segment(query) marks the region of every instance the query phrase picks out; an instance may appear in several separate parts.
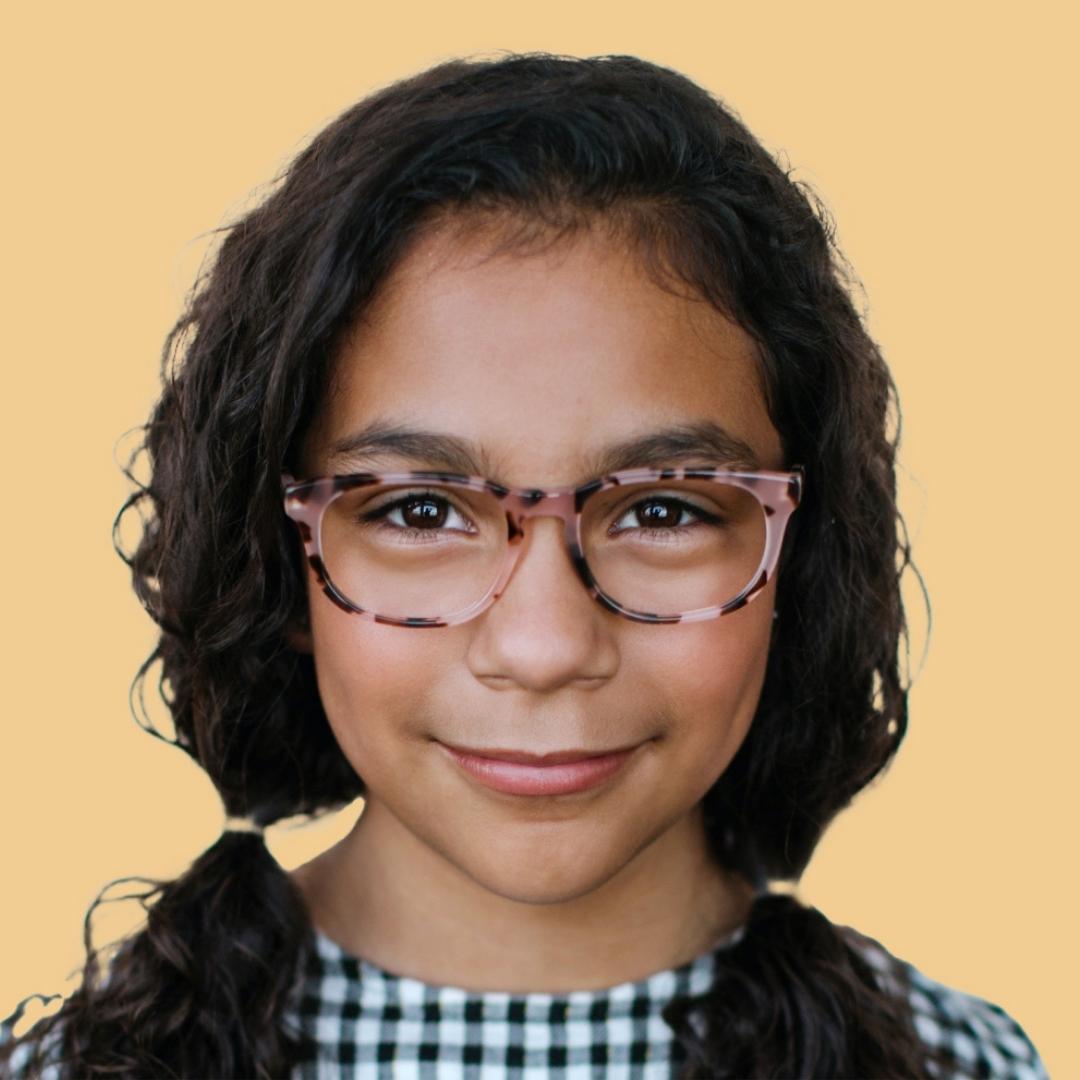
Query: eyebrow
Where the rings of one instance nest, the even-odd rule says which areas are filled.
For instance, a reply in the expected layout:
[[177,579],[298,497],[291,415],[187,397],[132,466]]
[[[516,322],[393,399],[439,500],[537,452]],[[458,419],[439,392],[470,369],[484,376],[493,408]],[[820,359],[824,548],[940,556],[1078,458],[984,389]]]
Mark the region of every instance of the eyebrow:
[[[607,445],[587,459],[585,472],[575,487],[612,472],[636,468],[658,468],[693,459],[704,459],[709,466],[751,470],[760,469],[759,458],[750,445],[713,421],[703,420],[669,426]],[[507,487],[497,476],[498,469],[484,447],[454,435],[416,429],[384,420],[377,420],[333,443],[329,449],[327,465],[332,472],[365,464],[369,467],[376,459],[394,457],[453,473],[483,476]]]

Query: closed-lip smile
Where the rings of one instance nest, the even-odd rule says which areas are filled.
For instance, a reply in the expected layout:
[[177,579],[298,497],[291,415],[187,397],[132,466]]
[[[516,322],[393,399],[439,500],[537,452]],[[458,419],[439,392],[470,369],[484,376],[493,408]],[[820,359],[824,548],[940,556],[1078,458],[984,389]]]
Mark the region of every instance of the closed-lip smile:
[[625,752],[634,748],[633,746],[617,748],[609,750],[565,750],[536,753],[500,748],[475,748],[443,743],[448,748],[460,754],[521,764],[544,766],[569,763],[597,757],[603,757]]
[[640,744],[611,750],[558,750],[538,754],[505,748],[481,748],[461,747],[440,743],[444,751],[471,778],[487,788],[508,794],[527,796],[546,796],[570,794],[600,786],[616,775]]

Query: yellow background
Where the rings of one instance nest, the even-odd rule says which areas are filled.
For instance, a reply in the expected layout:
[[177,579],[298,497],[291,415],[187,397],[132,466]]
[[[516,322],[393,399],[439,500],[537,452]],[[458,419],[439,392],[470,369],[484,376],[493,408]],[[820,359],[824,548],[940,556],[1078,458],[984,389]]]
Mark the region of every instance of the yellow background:
[[[1080,1075],[1080,1060],[1068,1026],[1075,1004],[1076,659],[1076,368],[1075,86],[1067,82],[1075,36],[1053,4],[655,4],[636,14],[623,3],[360,5],[187,4],[39,4],[8,18],[4,65],[4,242],[0,445],[4,461],[2,806],[5,834],[0,1013],[30,991],[71,991],[64,979],[81,959],[82,914],[103,884],[124,875],[176,876],[220,831],[220,806],[209,783],[184,755],[141,732],[128,714],[128,683],[152,644],[151,628],[109,543],[112,518],[128,489],[112,457],[118,437],[145,418],[157,389],[158,352],[211,238],[320,126],[368,90],[446,56],[498,49],[636,53],[682,70],[727,100],[772,151],[782,151],[836,215],[839,241],[867,289],[871,326],[894,370],[903,406],[902,499],[934,608],[930,653],[911,696],[911,731],[891,772],[835,822],[798,891],[837,922],[858,926],[933,977],[1001,1004],[1022,1023],[1056,1076]],[[285,866],[301,862],[341,833],[355,812],[303,831],[274,830],[270,845]],[[910,590],[916,664],[925,634],[915,592]],[[106,938],[136,917],[119,911],[101,923]]]

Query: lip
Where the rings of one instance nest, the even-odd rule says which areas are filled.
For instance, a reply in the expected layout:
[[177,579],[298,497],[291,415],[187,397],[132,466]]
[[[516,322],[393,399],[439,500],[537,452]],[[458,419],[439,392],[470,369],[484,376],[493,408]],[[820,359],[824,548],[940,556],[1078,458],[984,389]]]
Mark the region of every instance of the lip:
[[636,746],[615,751],[595,753],[578,750],[557,751],[539,755],[499,748],[485,749],[462,748],[440,743],[448,755],[471,777],[486,787],[508,794],[538,796],[568,794],[586,790],[599,786],[613,777],[637,748]]

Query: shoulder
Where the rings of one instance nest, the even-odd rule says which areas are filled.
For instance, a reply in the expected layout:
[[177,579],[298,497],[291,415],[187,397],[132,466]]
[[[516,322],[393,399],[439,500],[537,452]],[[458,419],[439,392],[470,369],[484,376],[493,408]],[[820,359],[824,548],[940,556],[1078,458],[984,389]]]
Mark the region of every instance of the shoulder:
[[999,1005],[934,980],[909,963],[895,956],[877,941],[849,927],[839,927],[842,933],[874,969],[879,985],[905,998],[910,1006],[916,1029],[926,1046],[941,1050],[955,1064],[949,1078],[1008,1078],[1012,1080],[1048,1080],[1048,1074],[1038,1052],[1020,1024]]

